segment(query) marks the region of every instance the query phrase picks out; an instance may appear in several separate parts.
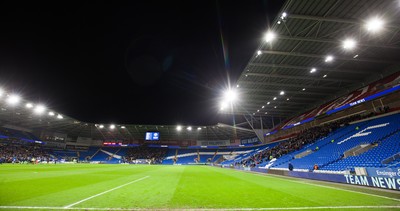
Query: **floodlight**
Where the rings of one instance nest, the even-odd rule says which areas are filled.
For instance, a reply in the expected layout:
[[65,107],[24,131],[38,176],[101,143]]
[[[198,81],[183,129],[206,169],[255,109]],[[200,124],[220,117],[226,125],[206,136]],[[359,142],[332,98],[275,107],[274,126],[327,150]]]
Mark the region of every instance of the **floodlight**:
[[104,128],[104,125],[100,124],[102,125],[99,125],[100,130],[101,129]]
[[353,57],[354,59],[358,57],[358,54],[357,54]]
[[356,41],[352,39],[349,38],[349,39],[344,40],[343,43],[343,48],[347,50],[351,50],[355,48],[356,44]]
[[312,68],[310,71],[310,73],[314,73],[318,70],[316,68]]
[[257,53],[257,55],[261,55],[262,54],[261,50],[258,50]]
[[63,119],[63,116],[60,114],[58,114],[57,117],[59,119]]
[[291,99],[287,98],[287,102],[288,101]]
[[274,106],[275,110],[277,107],[278,106]]
[[271,102],[267,102],[267,105],[271,104],[269,103]]
[[278,97],[274,97],[273,100],[276,100],[277,98]]
[[55,114],[55,113],[51,111],[47,114],[50,116],[54,116]]
[[41,104],[37,105],[34,109],[34,112],[37,114],[42,114],[46,109],[47,108],[43,105],[39,105]]
[[324,78],[328,77],[327,76],[326,73],[323,77]]
[[252,114],[255,115],[255,113]]
[[198,126],[197,130],[201,130],[203,128],[199,127]]
[[177,131],[181,131],[182,130],[182,126],[177,126],[176,130],[177,128]]
[[262,106],[263,109],[265,106]]
[[283,12],[281,17],[283,18],[287,17],[287,13],[285,12]]
[[4,90],[0,88],[0,97],[4,94]]
[[258,113],[260,110],[257,110]]
[[265,40],[268,44],[268,42],[272,42],[276,37],[275,33],[274,33],[271,31],[270,31],[266,33],[265,38]]
[[325,60],[325,62],[332,62],[334,58],[333,56],[329,55],[328,55]]
[[282,91],[281,90],[280,95],[284,95],[285,93],[286,92]]
[[382,19],[375,17],[376,18],[372,18],[367,21],[366,26],[367,30],[374,33],[379,31],[383,28],[384,22]]
[[20,96],[13,94],[9,96],[6,101],[11,105],[15,105],[19,103],[20,101]]
[[125,126],[121,126],[121,129],[125,129],[126,127]]
[[227,107],[227,103],[225,102],[221,102],[221,106],[220,109],[223,110]]
[[265,114],[268,114],[268,112],[265,112]]
[[191,131],[192,129],[192,127],[190,126],[186,128],[188,129],[186,130]]
[[26,106],[26,108],[32,108],[33,106],[33,104],[31,103],[27,103]]
[[302,91],[305,91],[306,89],[307,88],[303,88]]
[[113,124],[112,124],[108,127],[112,130],[115,129],[115,125]]
[[231,89],[227,90],[224,94],[224,101],[227,102],[232,103],[236,101],[237,99],[237,92],[234,90]]
[[235,87],[239,87],[239,83],[238,85]]

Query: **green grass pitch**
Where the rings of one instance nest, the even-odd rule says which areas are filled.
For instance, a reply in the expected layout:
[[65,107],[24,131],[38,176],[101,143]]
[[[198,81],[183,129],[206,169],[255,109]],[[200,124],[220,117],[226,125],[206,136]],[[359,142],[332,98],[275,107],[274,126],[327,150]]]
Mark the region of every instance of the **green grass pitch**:
[[63,164],[34,165],[4,164],[0,166],[0,210],[96,210],[171,209],[250,210],[305,210],[309,209],[318,210],[334,209],[359,210],[400,210],[400,193],[374,190],[345,185],[331,184],[265,175],[207,166],[169,166],[127,165]]

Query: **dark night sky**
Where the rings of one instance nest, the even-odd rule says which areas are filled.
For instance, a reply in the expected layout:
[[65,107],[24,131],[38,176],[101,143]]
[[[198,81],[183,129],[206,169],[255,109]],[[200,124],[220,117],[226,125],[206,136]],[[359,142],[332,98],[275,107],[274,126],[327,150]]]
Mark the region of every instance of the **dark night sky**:
[[[260,43],[263,35],[282,5],[283,1],[227,1],[220,1],[135,1],[106,4],[96,2],[69,4],[44,4],[19,2],[12,4],[4,1],[0,3],[0,86],[21,94],[24,99],[37,103],[41,102],[56,111],[83,121],[96,123],[169,124],[187,124],[206,125],[224,121],[230,117],[218,113],[218,98],[227,84],[227,74],[235,82]],[[224,43],[228,57],[225,63],[222,43]]]

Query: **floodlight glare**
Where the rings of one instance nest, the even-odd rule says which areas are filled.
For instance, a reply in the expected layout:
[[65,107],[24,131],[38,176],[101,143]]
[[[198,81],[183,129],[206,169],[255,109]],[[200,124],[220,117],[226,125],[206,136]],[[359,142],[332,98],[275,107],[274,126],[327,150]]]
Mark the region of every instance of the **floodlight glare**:
[[278,106],[274,106],[275,110],[277,107]]
[[310,71],[310,73],[314,73],[318,70],[316,68],[312,68]]
[[383,27],[384,25],[384,21],[382,19],[375,17],[376,18],[372,18],[367,21],[366,26],[367,30],[373,33],[380,31]]
[[302,91],[305,91],[307,89],[303,88]]
[[42,114],[46,109],[47,108],[43,105],[37,105],[34,110],[35,113],[38,114]]
[[198,126],[197,130],[201,130],[203,128],[199,127]]
[[262,54],[261,50],[258,50],[257,53],[257,55],[261,55]]
[[100,130],[101,129],[104,128],[104,125],[100,124],[102,125],[99,125]]
[[260,110],[257,110],[258,113]]
[[223,110],[227,107],[227,103],[225,102],[221,102],[221,106],[220,109]]
[[33,104],[31,103],[27,103],[26,106],[26,108],[32,108],[33,106]]
[[239,87],[239,83],[238,85],[235,87]]
[[236,101],[237,99],[237,92],[234,90],[231,89],[227,90],[224,94],[224,101],[227,102],[232,103]]
[[191,131],[192,129],[192,127],[190,126],[186,128],[188,129],[186,130]]
[[126,127],[125,126],[121,126],[121,129],[125,129]]
[[20,101],[20,96],[13,94],[9,96],[6,101],[11,105],[15,105],[19,103]]
[[4,92],[3,89],[0,88],[0,98],[2,96]]
[[47,114],[50,116],[54,116],[55,114],[55,113],[51,111]]
[[63,119],[63,116],[59,114],[57,116],[58,119]]
[[181,131],[182,130],[182,126],[177,126],[176,130],[177,128],[177,131]]
[[262,106],[263,109],[265,106]]
[[271,104],[269,103],[271,102],[267,102],[267,105]]
[[268,112],[265,112],[265,114],[268,114]]
[[285,93],[286,92],[282,91],[281,90],[280,95],[284,95]]
[[288,101],[291,99],[287,98],[287,102]]
[[283,11],[282,16],[284,19],[287,15],[287,13],[285,12],[284,13]]
[[328,77],[327,76],[326,73],[323,77],[324,78]]
[[266,33],[265,38],[265,40],[268,44],[268,42],[272,42],[275,38],[276,37],[275,33],[274,33],[271,31],[270,31]]
[[325,62],[332,62],[334,58],[332,57],[334,56],[328,55],[325,60]]
[[273,100],[276,100],[277,98],[278,97],[274,97]]
[[347,50],[351,50],[355,48],[356,44],[356,41],[352,39],[347,39],[343,41],[343,48]]
[[115,129],[115,125],[113,124],[112,124],[108,127],[112,130]]

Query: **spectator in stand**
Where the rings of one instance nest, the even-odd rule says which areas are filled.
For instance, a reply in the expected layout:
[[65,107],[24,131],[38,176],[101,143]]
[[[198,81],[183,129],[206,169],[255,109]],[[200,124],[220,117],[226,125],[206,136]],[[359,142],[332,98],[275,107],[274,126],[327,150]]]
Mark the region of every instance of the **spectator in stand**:
[[161,148],[147,147],[146,145],[142,145],[144,146],[134,147],[129,149],[126,155],[126,158],[128,162],[133,162],[134,160],[141,159],[151,160],[152,164],[161,164],[168,150],[167,148]]
[[[278,158],[284,155],[301,149],[306,145],[311,144],[321,138],[326,137],[330,133],[334,131],[342,126],[346,125],[350,122],[356,121],[362,119],[368,118],[376,114],[372,112],[368,114],[363,116],[358,114],[329,123],[320,126],[312,127],[302,131],[295,137],[291,138],[287,141],[284,141],[272,148],[268,148],[254,155],[247,159],[244,159],[235,163],[234,165],[238,166],[242,165],[247,167],[250,166],[255,166],[265,161],[271,160],[274,158]],[[319,146],[314,149],[319,151]],[[333,139],[330,143],[334,143]]]
[[289,161],[288,167],[289,171],[293,171],[294,168],[292,163],[290,162]]

